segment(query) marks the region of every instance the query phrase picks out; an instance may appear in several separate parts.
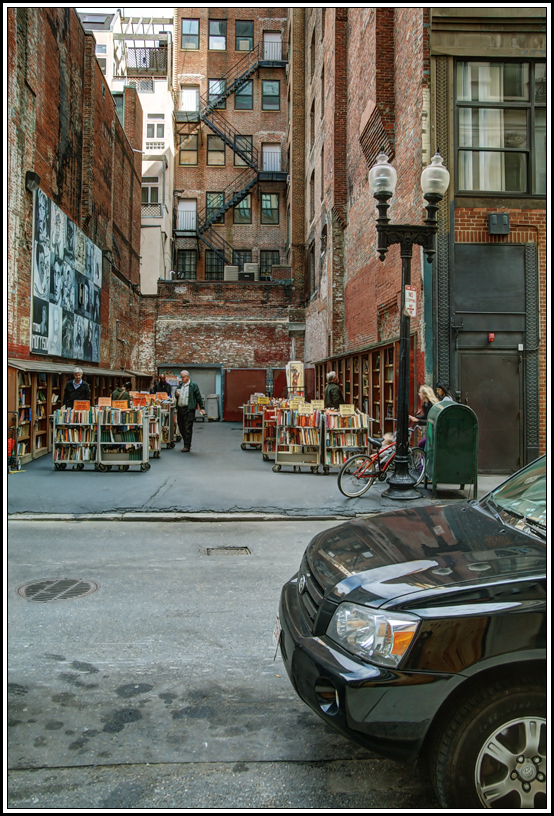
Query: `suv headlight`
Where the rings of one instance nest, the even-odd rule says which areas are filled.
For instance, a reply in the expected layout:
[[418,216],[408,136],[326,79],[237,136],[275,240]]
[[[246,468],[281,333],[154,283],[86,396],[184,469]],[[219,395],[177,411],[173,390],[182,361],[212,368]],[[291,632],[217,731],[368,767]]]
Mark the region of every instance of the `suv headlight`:
[[330,638],[348,651],[369,662],[388,667],[397,667],[408,649],[417,631],[420,620],[413,615],[374,610],[348,602],[343,602],[338,606],[328,627],[327,634]]

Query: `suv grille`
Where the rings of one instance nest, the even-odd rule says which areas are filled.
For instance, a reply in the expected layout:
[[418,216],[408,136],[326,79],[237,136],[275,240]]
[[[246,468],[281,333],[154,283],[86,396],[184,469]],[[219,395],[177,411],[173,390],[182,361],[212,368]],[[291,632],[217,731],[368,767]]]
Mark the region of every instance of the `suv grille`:
[[[313,632],[315,620],[323,599],[323,589],[314,577],[310,569],[305,555],[304,554],[299,574],[299,581],[298,586],[301,606],[310,623],[310,627]],[[302,578],[306,579],[304,591],[300,592]]]

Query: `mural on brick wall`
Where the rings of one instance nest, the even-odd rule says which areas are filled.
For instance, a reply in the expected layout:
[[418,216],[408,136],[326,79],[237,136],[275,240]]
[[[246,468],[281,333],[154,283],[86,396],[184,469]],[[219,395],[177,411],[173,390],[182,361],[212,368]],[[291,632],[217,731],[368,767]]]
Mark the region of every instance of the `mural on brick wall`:
[[35,214],[33,252],[33,278],[31,304],[31,331],[30,350],[35,353],[47,354],[85,361],[100,362],[100,306],[102,279],[102,252],[63,211],[38,188],[35,199]]

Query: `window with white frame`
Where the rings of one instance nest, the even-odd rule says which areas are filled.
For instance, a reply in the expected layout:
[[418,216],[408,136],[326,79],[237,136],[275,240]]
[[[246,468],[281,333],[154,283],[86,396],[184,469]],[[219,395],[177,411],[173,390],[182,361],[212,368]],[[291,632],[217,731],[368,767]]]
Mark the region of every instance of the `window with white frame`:
[[142,195],[141,202],[143,205],[154,204],[159,204],[159,176],[148,176],[146,177],[142,177]]
[[509,196],[534,195],[546,196],[546,63],[527,61],[460,61],[456,65],[456,92],[457,184],[459,192],[501,193]]
[[209,42],[208,46],[209,50],[226,50],[227,20],[209,20]]

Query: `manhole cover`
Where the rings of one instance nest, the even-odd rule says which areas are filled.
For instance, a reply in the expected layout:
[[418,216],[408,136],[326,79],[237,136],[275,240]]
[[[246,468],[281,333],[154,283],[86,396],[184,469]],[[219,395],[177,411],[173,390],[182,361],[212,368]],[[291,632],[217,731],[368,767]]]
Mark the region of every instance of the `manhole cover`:
[[98,589],[98,585],[92,581],[87,581],[79,579],[54,579],[37,581],[19,587],[17,591],[19,595],[29,601],[47,602],[52,601],[72,599],[88,595],[92,593]]
[[215,548],[207,548],[205,553],[209,556],[218,555],[230,556],[245,555],[251,555],[250,550],[246,547],[219,547]]

